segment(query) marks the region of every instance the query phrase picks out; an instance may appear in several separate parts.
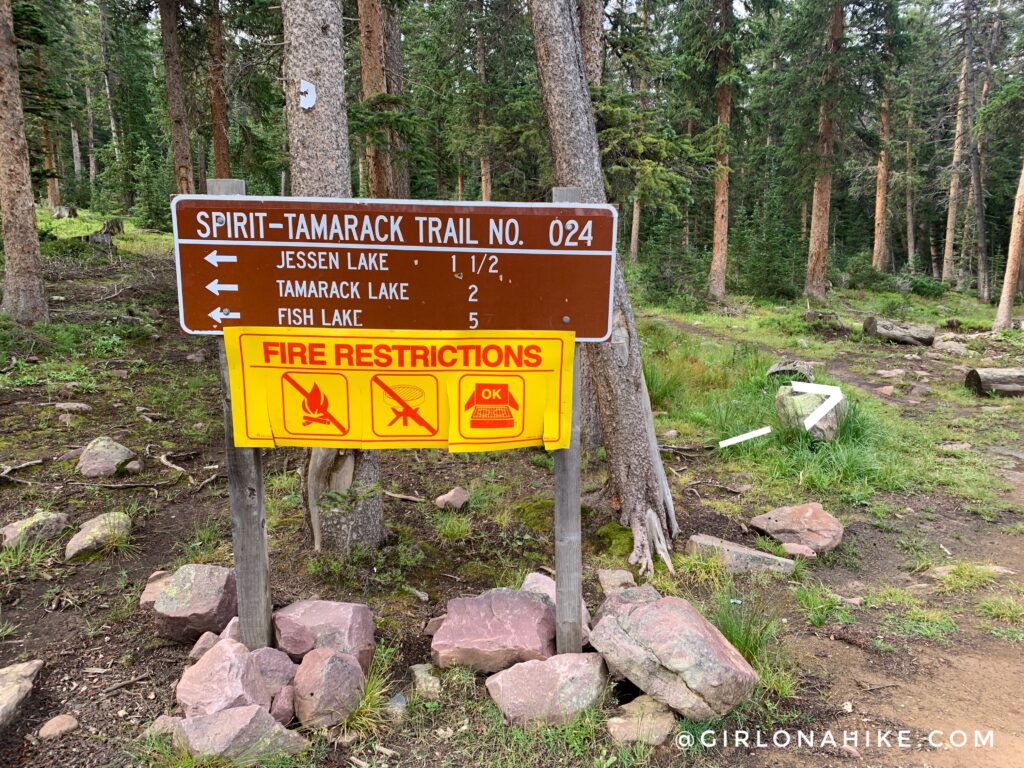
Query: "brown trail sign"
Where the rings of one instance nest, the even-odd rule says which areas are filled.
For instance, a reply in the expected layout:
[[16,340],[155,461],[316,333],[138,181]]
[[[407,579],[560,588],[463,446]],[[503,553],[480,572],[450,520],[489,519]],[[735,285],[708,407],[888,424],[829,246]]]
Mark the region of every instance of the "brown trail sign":
[[610,334],[611,294],[617,221],[613,206],[420,202],[292,198],[219,197],[178,195],[172,205],[182,328],[189,333],[220,333],[225,325],[281,327],[453,330],[573,330],[580,341],[602,341]]

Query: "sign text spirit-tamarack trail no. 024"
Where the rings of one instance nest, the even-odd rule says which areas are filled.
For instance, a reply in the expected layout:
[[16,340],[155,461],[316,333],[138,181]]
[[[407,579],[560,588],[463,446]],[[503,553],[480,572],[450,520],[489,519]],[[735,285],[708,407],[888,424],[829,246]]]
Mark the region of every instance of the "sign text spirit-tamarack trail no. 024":
[[613,206],[458,203],[284,198],[177,196],[172,203],[181,326],[187,333],[221,333],[225,326],[355,329],[573,331],[578,341],[599,341],[609,336],[617,213]]

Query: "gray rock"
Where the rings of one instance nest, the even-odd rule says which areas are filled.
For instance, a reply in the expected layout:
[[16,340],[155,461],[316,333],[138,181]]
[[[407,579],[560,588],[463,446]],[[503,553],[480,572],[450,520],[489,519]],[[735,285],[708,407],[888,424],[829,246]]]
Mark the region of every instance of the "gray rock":
[[229,639],[220,640],[193,665],[185,670],[175,689],[176,698],[188,718],[211,714],[223,710],[255,704],[269,711],[271,699],[257,664],[245,646]]
[[34,660],[17,664],[0,669],[0,731],[7,727],[14,719],[22,703],[33,690],[35,677],[43,665],[43,660]]
[[631,572],[626,570],[598,569],[597,576],[602,590],[607,597],[624,589],[636,586],[635,578]]
[[554,725],[568,722],[583,710],[600,702],[608,681],[607,671],[602,657],[595,653],[568,653],[557,655],[545,660],[533,660],[519,663],[488,678],[485,684],[493,700],[511,722],[521,725],[543,724]]
[[750,519],[750,526],[767,534],[782,543],[793,543],[805,545],[818,554],[826,553],[836,548],[841,543],[844,532],[842,523],[826,512],[818,502],[813,502],[789,507],[781,507]]
[[99,552],[111,551],[119,545],[127,543],[132,529],[132,522],[130,517],[122,511],[112,511],[98,516],[86,522],[66,545],[65,554],[66,560]]
[[640,586],[629,587],[613,593],[605,600],[599,608],[595,620],[595,625],[608,613],[614,613],[624,606],[637,603],[652,602],[661,598],[661,594],[651,585],[646,583]]
[[140,608],[147,609],[153,608],[157,598],[162,591],[167,582],[171,579],[172,575],[169,571],[158,570],[154,572],[148,577],[146,586],[140,596]]
[[186,718],[181,725],[181,738],[186,749],[193,757],[209,759],[243,760],[248,764],[258,764],[268,759],[298,754],[308,748],[309,742],[297,732],[287,729],[274,719],[267,710],[256,705],[250,705],[219,711],[209,715]]
[[123,469],[126,464],[136,457],[135,452],[106,436],[94,438],[82,451],[77,466],[78,471],[87,478],[109,477]]
[[424,663],[410,666],[410,671],[413,676],[413,689],[418,696],[425,699],[436,700],[440,699],[442,687],[441,680],[434,674],[433,665]]
[[175,746],[184,747],[182,725],[184,718],[164,714],[157,717],[145,730],[142,734],[142,738],[147,738],[163,736],[167,736]]
[[67,413],[85,413],[90,412],[93,410],[91,406],[87,404],[79,402],[58,402],[54,404],[56,410]]
[[[780,387],[776,395],[776,409],[779,419],[785,427],[805,431],[804,419],[826,400],[826,396],[812,393],[802,393],[794,392],[791,386],[786,385]],[[812,438],[817,441],[827,442],[835,439],[842,421],[847,411],[847,401],[844,399],[816,423],[809,431]]]
[[305,728],[327,728],[341,723],[358,705],[362,697],[365,679],[357,658],[348,653],[341,653],[331,648],[320,648],[307,652],[294,677],[295,713]]
[[467,491],[459,485],[448,492],[440,496],[435,499],[435,505],[440,508],[460,509],[469,501],[469,495]]
[[611,736],[616,743],[623,744],[638,742],[654,746],[662,745],[673,733],[677,726],[677,718],[668,706],[646,695],[642,695],[620,708],[617,714],[607,719],[607,727]]
[[189,642],[198,638],[205,632],[220,633],[237,613],[237,602],[235,576],[232,570],[224,567],[204,564],[187,564],[178,569],[162,588],[154,603],[157,631],[164,636],[183,642]]
[[815,380],[812,363],[796,360],[781,360],[770,367],[766,374],[768,376],[780,375],[791,380],[796,379],[813,384]]
[[68,524],[68,518],[66,514],[47,511],[39,511],[29,517],[11,523],[0,530],[3,540],[3,548],[18,546],[20,544],[28,545],[36,541],[57,538]]
[[768,571],[784,574],[793,573],[795,566],[793,561],[712,536],[703,534],[697,534],[690,537],[686,543],[684,551],[688,554],[716,554],[721,557],[726,569],[730,573],[737,574]]

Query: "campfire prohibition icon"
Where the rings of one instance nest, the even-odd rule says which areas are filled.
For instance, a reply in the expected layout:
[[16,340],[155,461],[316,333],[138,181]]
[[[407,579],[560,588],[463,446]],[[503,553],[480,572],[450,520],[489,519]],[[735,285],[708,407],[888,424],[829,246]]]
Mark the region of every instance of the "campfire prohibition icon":
[[305,389],[288,373],[284,373],[282,378],[302,395],[301,407],[304,413],[302,425],[307,426],[312,424],[333,425],[343,435],[347,434],[348,430],[329,410],[329,401],[315,381],[310,391]]

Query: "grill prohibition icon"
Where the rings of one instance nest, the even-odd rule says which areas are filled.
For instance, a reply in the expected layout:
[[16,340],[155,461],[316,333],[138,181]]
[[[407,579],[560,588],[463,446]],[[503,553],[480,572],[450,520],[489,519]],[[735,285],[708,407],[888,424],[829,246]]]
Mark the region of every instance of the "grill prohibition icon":
[[386,426],[394,426],[400,419],[403,426],[409,426],[409,420],[425,429],[431,435],[437,434],[437,428],[433,426],[420,414],[419,409],[425,400],[425,393],[423,389],[414,385],[404,384],[388,385],[379,374],[371,377],[371,383],[376,384],[382,391],[385,399],[392,411],[392,419]]

